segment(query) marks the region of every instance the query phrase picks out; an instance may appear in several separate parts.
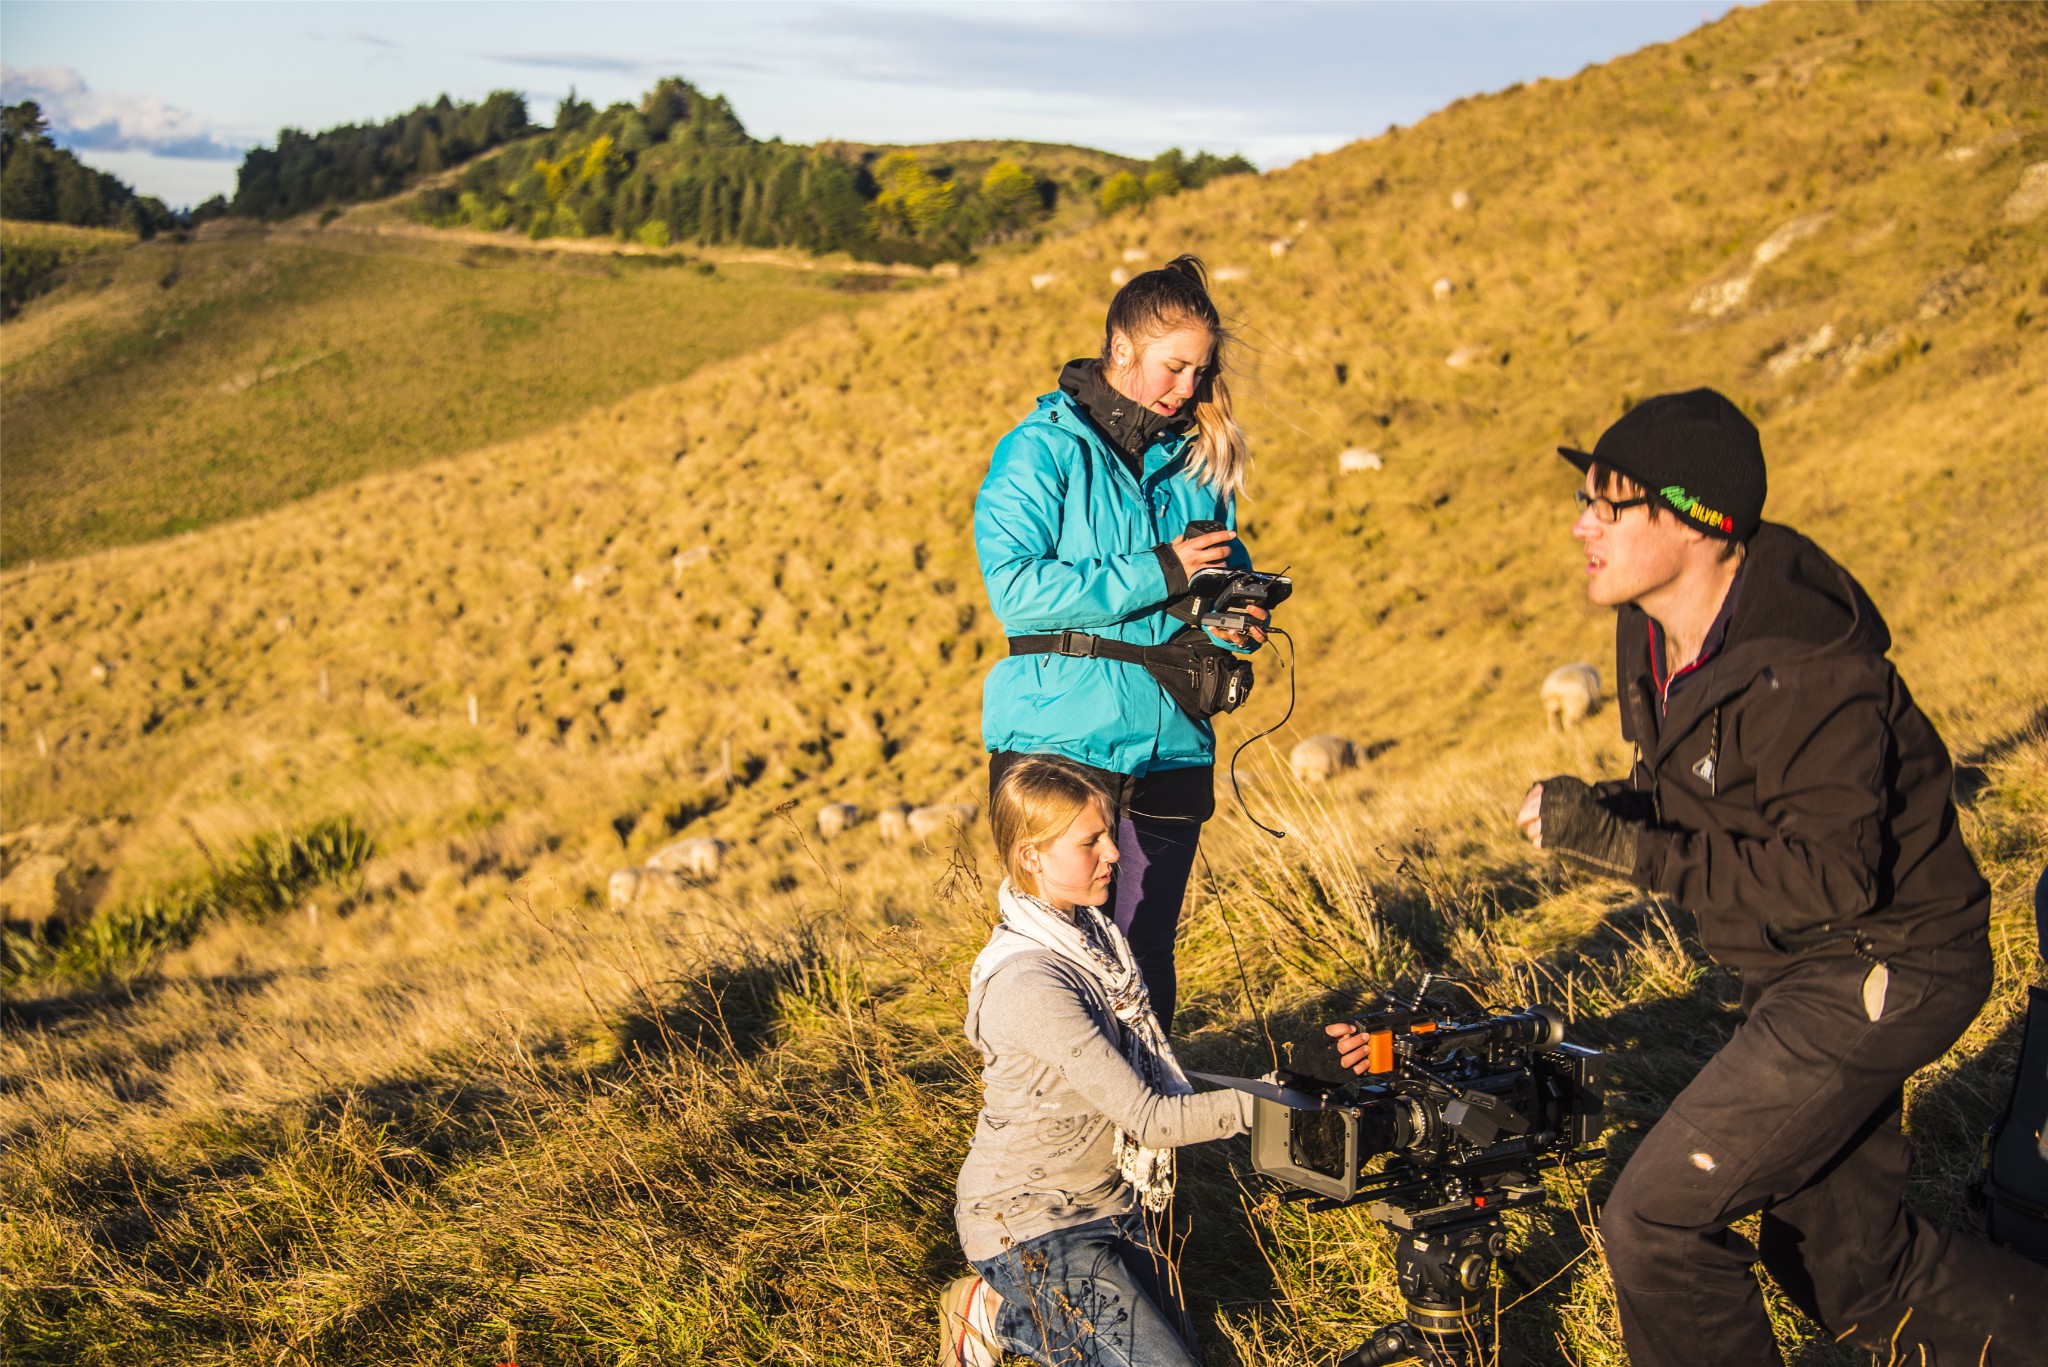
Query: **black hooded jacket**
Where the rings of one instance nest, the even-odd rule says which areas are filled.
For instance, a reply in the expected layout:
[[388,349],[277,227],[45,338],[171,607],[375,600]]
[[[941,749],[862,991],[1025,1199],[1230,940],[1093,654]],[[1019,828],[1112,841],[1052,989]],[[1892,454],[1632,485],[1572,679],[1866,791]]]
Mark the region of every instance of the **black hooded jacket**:
[[1781,525],[1765,523],[1750,540],[1743,585],[1720,648],[1670,700],[1660,720],[1647,615],[1631,604],[1619,610],[1616,682],[1624,732],[1640,756],[1630,780],[1599,787],[1609,806],[1650,821],[1639,840],[1633,882],[1672,897],[1698,915],[1704,946],[1719,961],[1737,967],[1768,967],[1809,955],[1860,953],[1879,960],[1902,949],[1940,945],[1985,933],[1990,892],[1958,830],[1950,755],[1886,657],[1892,639],[1875,606],[1852,577],[1808,539]]

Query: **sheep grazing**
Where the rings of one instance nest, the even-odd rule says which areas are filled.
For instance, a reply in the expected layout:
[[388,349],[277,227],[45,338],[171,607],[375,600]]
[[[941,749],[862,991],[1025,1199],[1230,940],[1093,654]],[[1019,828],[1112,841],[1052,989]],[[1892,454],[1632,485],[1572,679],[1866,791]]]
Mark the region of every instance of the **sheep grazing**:
[[1288,254],[1294,244],[1291,237],[1284,237],[1273,240],[1269,245],[1270,256],[1276,259],[1283,257]]
[[639,867],[617,869],[610,875],[607,886],[607,898],[610,909],[614,911],[629,910],[637,899],[645,871]]
[[1469,192],[1465,189],[1461,188],[1454,191],[1450,198],[1451,207],[1455,210],[1462,211],[1470,207],[1472,201]]
[[1122,259],[1125,264],[1137,264],[1145,262],[1148,258],[1149,254],[1147,250],[1142,248],[1132,247],[1123,249]]
[[1383,460],[1377,452],[1367,449],[1354,447],[1342,451],[1339,456],[1339,473],[1352,473],[1383,470]]
[[636,909],[654,911],[681,909],[680,894],[691,885],[682,873],[642,867],[616,869],[607,880],[607,904],[615,913]]
[[816,830],[821,841],[830,841],[843,833],[858,822],[858,809],[851,803],[838,802],[827,804],[820,809],[816,818]]
[[1297,781],[1304,784],[1325,782],[1339,772],[1355,767],[1358,761],[1357,747],[1350,739],[1334,736],[1313,736],[1298,742],[1290,753],[1290,765]]
[[1130,272],[1121,266],[1112,269],[1109,275],[1110,282],[1113,286],[1120,287],[1128,282],[1131,277]]
[[728,847],[725,842],[711,836],[697,836],[674,842],[660,849],[646,861],[645,868],[661,872],[686,874],[700,879],[716,876]]
[[1247,268],[1239,266],[1224,266],[1216,269],[1211,277],[1218,283],[1236,283],[1249,279],[1251,273]]
[[1549,728],[1559,730],[1574,727],[1595,709],[1601,698],[1600,674],[1593,665],[1581,662],[1563,665],[1551,671],[1542,684],[1541,697]]
[[1058,273],[1048,272],[1033,274],[1030,278],[1031,288],[1035,291],[1041,291],[1057,282],[1059,278]]
[[946,834],[956,827],[963,831],[973,824],[978,814],[975,805],[970,803],[948,803],[922,806],[908,812],[906,820],[910,833],[920,840]]
[[1447,277],[1439,277],[1432,284],[1432,294],[1434,299],[1439,302],[1449,299],[1455,290],[1455,284]]
[[876,823],[879,836],[884,842],[901,843],[909,838],[908,816],[911,809],[908,805],[900,802],[885,805],[877,812]]

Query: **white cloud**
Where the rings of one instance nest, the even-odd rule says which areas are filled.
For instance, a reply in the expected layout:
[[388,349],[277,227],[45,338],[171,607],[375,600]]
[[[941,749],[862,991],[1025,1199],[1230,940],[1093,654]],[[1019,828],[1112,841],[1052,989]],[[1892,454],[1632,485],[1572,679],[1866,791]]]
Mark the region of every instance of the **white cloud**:
[[202,119],[155,96],[114,94],[92,91],[78,71],[67,67],[44,67],[21,70],[0,63],[0,99],[9,104],[33,99],[41,108],[55,142],[76,151],[141,152],[164,158],[202,160],[240,160],[243,148],[220,139]]

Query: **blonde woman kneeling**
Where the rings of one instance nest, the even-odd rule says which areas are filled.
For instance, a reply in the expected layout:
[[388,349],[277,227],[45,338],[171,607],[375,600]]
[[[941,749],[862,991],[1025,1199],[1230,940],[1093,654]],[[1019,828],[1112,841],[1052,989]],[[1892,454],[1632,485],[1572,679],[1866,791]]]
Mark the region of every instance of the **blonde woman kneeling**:
[[1006,876],[999,892],[1000,922],[973,967],[964,1029],[983,1056],[984,1103],[958,1183],[955,1219],[962,1246],[978,1275],[953,1282],[942,1299],[943,1367],[990,1365],[1004,1349],[1056,1367],[1193,1367],[1199,1360],[1173,1267],[1159,1249],[1145,1215],[1164,1208],[1173,1190],[1175,1147],[1239,1135],[1250,1128],[1251,1099],[1231,1090],[1194,1095],[1150,1006],[1145,984],[1123,935],[1103,911],[1117,854],[1113,802],[1084,768],[1056,758],[1029,755],[1006,767],[993,797],[991,823]]

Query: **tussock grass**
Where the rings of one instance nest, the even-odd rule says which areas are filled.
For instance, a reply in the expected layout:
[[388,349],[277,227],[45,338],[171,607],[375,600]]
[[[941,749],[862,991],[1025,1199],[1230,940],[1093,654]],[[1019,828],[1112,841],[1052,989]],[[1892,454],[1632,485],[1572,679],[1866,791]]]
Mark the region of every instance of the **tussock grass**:
[[0,985],[22,987],[24,979],[47,979],[63,985],[107,980],[144,971],[159,952],[188,943],[214,921],[235,916],[256,922],[297,908],[303,893],[321,884],[340,884],[358,872],[375,849],[369,835],[346,817],[321,821],[299,833],[260,832],[240,847],[225,865],[214,865],[199,884],[144,896],[138,903],[99,909],[80,924],[57,923],[55,939],[0,930]]
[[[1209,836],[1180,954],[1191,1066],[1243,1073],[1378,977],[1452,968],[1563,1005],[1618,1060],[1611,1166],[1521,1228],[1535,1278],[1570,1269],[1506,1321],[1539,1362],[1619,1364],[1610,1297],[1582,1221],[1638,1135],[1731,1027],[1734,978],[1703,960],[1684,911],[1532,862],[1508,822],[1531,778],[1622,768],[1610,709],[1570,736],[1545,733],[1536,687],[1557,662],[1607,659],[1609,620],[1578,601],[1558,440],[1588,441],[1633,396],[1712,382],[1759,416],[1773,471],[1772,515],[1810,532],[1867,584],[1895,629],[1895,659],[1959,757],[1967,833],[1993,881],[2000,984],[1981,1021],[1913,1093],[1917,1203],[1965,1223],[1961,1178],[2010,1070],[2031,882],[2048,856],[2048,583],[2044,238],[2003,206],[2043,144],[2048,35],[2035,8],[1768,6],[1565,81],[1505,92],[1280,173],[1196,191],[953,283],[880,301],[547,430],[176,540],[10,571],[0,581],[0,803],[10,830],[71,818],[123,817],[102,907],[205,876],[203,853],[347,811],[377,842],[356,886],[314,888],[298,914],[215,926],[110,987],[13,990],[0,1056],[0,1341],[21,1361],[916,1361],[931,1349],[934,1292],[958,1266],[947,1207],[977,1098],[958,1024],[968,962],[986,927],[987,850],[882,846],[869,824],[821,847],[796,834],[818,802],[981,799],[977,685],[1000,644],[975,578],[966,515],[989,446],[1093,333],[1125,248],[1245,268],[1227,299],[1247,341],[1242,407],[1263,462],[1244,520],[1254,555],[1295,572],[1301,734],[1347,733],[1373,758],[1312,795],[1248,752],[1246,798],[1294,835],[1276,848],[1226,813]],[[1275,1208],[1232,1151],[1188,1163],[1186,1264],[1214,1362],[1299,1363],[1392,1312],[1384,1239],[1360,1217]],[[735,846],[720,876],[662,913],[604,909],[607,871],[698,832]],[[1267,659],[1251,714],[1224,725],[1224,746],[1275,716],[1281,661]],[[1336,451],[1378,448],[1384,471],[1340,477]],[[1802,1365],[1851,1357],[1785,1325]]]

